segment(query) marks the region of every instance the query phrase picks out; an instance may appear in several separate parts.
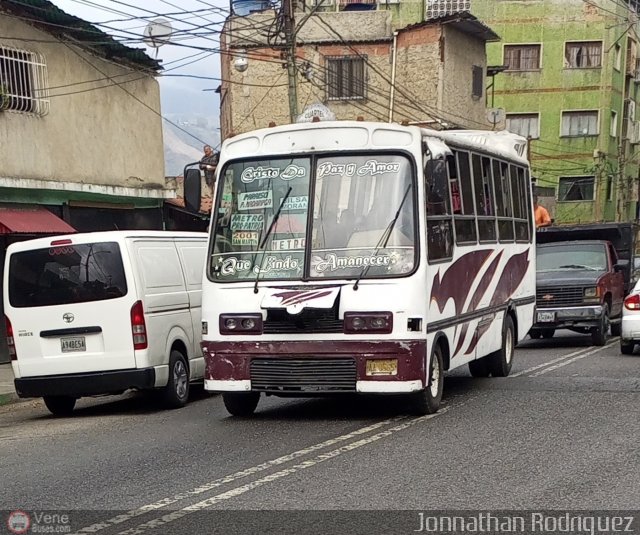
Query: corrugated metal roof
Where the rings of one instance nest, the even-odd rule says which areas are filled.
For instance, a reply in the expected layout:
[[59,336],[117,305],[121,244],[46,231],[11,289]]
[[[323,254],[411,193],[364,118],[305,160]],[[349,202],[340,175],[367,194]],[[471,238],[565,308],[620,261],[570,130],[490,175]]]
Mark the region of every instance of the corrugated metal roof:
[[0,0],[0,9],[25,19],[26,23],[36,26],[40,29],[64,41],[73,43],[100,56],[115,62],[154,71],[158,71],[162,69],[160,62],[151,58],[142,50],[126,46],[118,42],[111,36],[89,22],[75,16],[68,14],[47,0]]
[[26,205],[18,207],[0,207],[0,234],[63,234],[74,233],[77,231],[64,221],[43,207]]
[[453,25],[463,32],[478,38],[486,42],[499,41],[500,37],[488,26],[467,11],[428,19],[418,23],[409,25],[399,30],[400,32],[426,26],[450,24]]

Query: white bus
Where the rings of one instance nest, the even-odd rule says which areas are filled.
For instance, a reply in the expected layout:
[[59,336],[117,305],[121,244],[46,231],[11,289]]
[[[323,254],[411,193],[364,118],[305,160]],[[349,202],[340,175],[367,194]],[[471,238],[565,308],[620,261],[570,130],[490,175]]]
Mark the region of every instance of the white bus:
[[288,125],[255,131],[228,139],[222,146],[203,289],[203,353],[205,357],[205,389],[222,393],[226,408],[232,415],[248,415],[255,411],[261,394],[295,397],[348,393],[405,394],[409,412],[423,414],[437,411],[442,397],[443,372],[467,364],[473,376],[508,376],[515,346],[531,328],[535,304],[535,250],[530,178],[524,138],[506,132],[434,131],[411,126],[353,121],[338,121]]

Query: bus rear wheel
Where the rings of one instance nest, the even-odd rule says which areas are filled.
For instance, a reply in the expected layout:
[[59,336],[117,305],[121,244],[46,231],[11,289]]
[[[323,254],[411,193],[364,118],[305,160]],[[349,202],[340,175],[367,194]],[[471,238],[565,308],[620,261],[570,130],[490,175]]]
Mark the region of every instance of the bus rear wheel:
[[487,357],[487,365],[490,372],[493,377],[507,377],[511,371],[516,342],[516,337],[514,324],[511,315],[507,314],[504,319],[502,333],[502,344],[500,350],[492,354]]
[[224,406],[231,415],[240,417],[244,417],[252,415],[257,407],[260,397],[260,392],[226,392],[222,394]]
[[439,409],[443,391],[444,374],[442,348],[439,344],[435,344],[430,361],[430,366],[427,387],[423,390],[410,394],[410,409],[412,414],[419,415],[435,414]]

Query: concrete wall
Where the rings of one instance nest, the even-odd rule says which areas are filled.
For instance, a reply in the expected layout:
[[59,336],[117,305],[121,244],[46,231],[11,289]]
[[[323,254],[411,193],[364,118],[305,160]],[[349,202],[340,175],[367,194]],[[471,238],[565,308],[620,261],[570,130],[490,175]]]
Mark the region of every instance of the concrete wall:
[[[538,177],[541,186],[557,188],[559,176],[596,176],[596,200],[589,202],[557,202],[556,219],[560,224],[616,219],[617,192],[619,185],[624,191],[625,202],[621,210],[627,218],[635,216],[637,193],[632,187],[627,189],[626,184],[638,184],[638,146],[623,143],[623,174],[618,172],[618,148],[621,144],[624,94],[638,101],[638,84],[625,82],[624,68],[626,60],[628,38],[640,30],[621,23],[629,15],[620,1],[602,0],[597,3],[601,8],[580,0],[502,0],[472,0],[472,13],[495,30],[502,38],[502,42],[488,44],[487,51],[489,65],[502,65],[504,44],[542,43],[541,69],[536,72],[506,72],[496,76],[495,106],[504,108],[507,113],[540,113],[540,139],[532,142],[531,162],[533,174]],[[590,69],[565,69],[564,64],[564,49],[566,41],[603,40],[602,68]],[[569,138],[560,136],[562,110],[597,109],[600,113],[599,136]],[[617,42],[622,46],[621,71],[614,69],[614,47]],[[607,175],[614,175],[613,200],[608,202],[605,195]],[[618,131],[615,137],[610,135],[611,110],[618,112]],[[604,154],[604,158],[594,159],[594,149]]]
[[[484,56],[484,43],[452,29],[446,29],[446,39],[440,26],[429,25],[399,32],[397,40],[396,74],[393,121],[429,122],[436,116],[443,116],[452,122],[466,127],[480,128],[480,120],[487,126],[484,98],[473,100],[471,94],[471,68],[473,64],[487,65]],[[310,80],[298,75],[298,112],[302,111],[307,104],[322,102],[330,107],[338,119],[354,119],[361,116],[364,120],[387,121],[389,117],[392,69],[393,33],[385,30],[374,44],[357,42],[362,13],[335,13],[345,20],[349,19],[353,41],[348,45],[340,43],[336,37],[333,43],[326,42],[297,47],[298,65],[308,62],[311,67]],[[223,138],[257,128],[267,127],[270,122],[285,124],[290,122],[288,100],[287,71],[283,69],[279,51],[263,48],[248,48],[249,68],[242,74],[231,67],[234,49],[222,54],[223,100],[221,105]],[[362,100],[328,101],[326,94],[326,61],[328,56],[359,55],[366,56],[367,96]]]
[[[40,42],[30,42],[0,38],[0,45],[11,46],[41,53],[46,59],[50,92],[50,113],[44,117],[8,111],[0,112],[0,177],[5,187],[14,179],[20,179],[15,183],[25,186],[29,179],[113,186],[119,187],[121,192],[123,188],[131,188],[153,190],[165,188],[163,147],[159,87],[158,83],[152,76],[94,57],[79,49],[55,42],[53,37],[14,18],[0,15],[0,35],[6,38],[32,39]],[[98,69],[120,82],[135,98],[131,96],[108,80],[64,87],[69,84],[106,78]],[[73,94],[66,94],[109,85],[105,88]]]

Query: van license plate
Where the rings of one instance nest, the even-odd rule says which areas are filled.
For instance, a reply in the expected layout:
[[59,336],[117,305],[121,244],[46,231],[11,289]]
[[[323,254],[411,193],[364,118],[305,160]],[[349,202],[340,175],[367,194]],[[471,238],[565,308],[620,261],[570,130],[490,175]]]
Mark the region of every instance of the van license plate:
[[555,312],[538,312],[537,315],[537,322],[543,323],[544,322],[555,322]]
[[61,338],[61,349],[63,353],[68,352],[75,352],[86,351],[85,337],[72,337],[68,338]]

